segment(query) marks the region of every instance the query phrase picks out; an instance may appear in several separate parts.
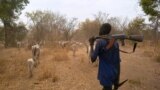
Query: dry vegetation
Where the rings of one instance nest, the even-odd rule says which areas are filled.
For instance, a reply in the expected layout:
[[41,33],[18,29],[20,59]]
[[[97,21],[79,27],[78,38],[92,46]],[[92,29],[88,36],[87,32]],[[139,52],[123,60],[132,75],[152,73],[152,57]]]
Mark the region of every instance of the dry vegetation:
[[[80,48],[76,54],[76,57],[72,56],[72,52],[71,51],[67,49],[57,48],[53,48],[49,47],[51,48],[42,48],[41,51],[40,60],[40,64],[34,69],[32,78],[28,78],[28,76],[27,59],[31,57],[31,51],[26,49],[22,48],[19,50],[16,48],[12,48],[6,49],[2,48],[0,52],[1,57],[0,58],[0,90],[101,90],[101,87],[96,77],[97,77],[97,64],[95,65],[90,63],[87,55],[84,48]],[[120,63],[122,64],[121,81],[128,78],[129,80],[125,85],[120,88],[120,90],[159,90],[160,88],[159,84],[160,82],[160,76],[159,63],[155,62],[154,54],[154,50],[150,47],[149,46],[140,44],[135,53],[133,54],[125,54],[121,53],[122,62]],[[125,47],[121,47],[121,48],[129,51],[131,50],[131,46],[127,46]]]
[[[67,50],[60,50],[51,48],[47,49],[42,49],[41,52],[40,61],[40,65],[36,68],[34,70],[33,74],[33,78],[29,79],[28,76],[29,78],[27,63],[27,59],[30,58],[31,58],[31,51],[26,49],[21,48],[20,50],[16,48],[10,48],[8,49],[2,49],[0,52],[1,55],[0,60],[0,86],[1,86],[0,90],[6,90],[10,89],[19,90],[19,87],[21,87],[21,82],[28,83],[29,85],[32,84],[28,82],[31,82],[37,84],[36,82],[48,80],[50,80],[53,82],[57,82],[59,78],[56,74],[56,62],[59,61],[63,61],[68,60]],[[26,86],[22,84],[22,89],[24,86]],[[16,83],[11,83],[14,82]],[[6,85],[7,83],[7,87]]]
[[[97,79],[98,62],[92,64],[89,60],[89,58],[84,47],[76,46],[78,47],[78,51],[75,56],[74,56],[70,46],[66,48],[61,48],[66,46],[68,44],[64,44],[64,42],[77,41],[82,43],[88,44],[88,39],[93,36],[98,36],[99,31],[102,24],[107,22],[111,24],[112,28],[111,34],[116,34],[123,33],[127,35],[144,35],[144,42],[138,46],[138,48],[135,53],[131,54],[127,54],[121,53],[122,63],[121,61],[122,66],[121,81],[127,78],[130,80],[119,90],[160,90],[160,69],[159,71],[160,63],[160,44],[158,44],[159,36],[160,32],[158,32],[159,26],[159,14],[150,18],[151,24],[147,24],[142,16],[134,18],[131,20],[124,19],[120,17],[114,17],[104,12],[99,12],[94,15],[93,19],[86,19],[80,23],[76,18],[69,18],[62,14],[46,10],[38,10],[30,12],[26,12],[27,24],[17,21],[20,13],[24,6],[28,4],[28,0],[17,0],[17,4],[14,0],[2,0],[0,7],[1,12],[0,15],[0,90],[102,90]],[[27,63],[27,59],[32,58],[31,48],[36,42],[43,46],[41,48],[40,59],[40,63],[33,71],[33,77],[29,79]],[[132,42],[129,41],[127,46],[120,48],[124,50],[132,51]],[[154,4],[148,4],[156,8],[157,5],[159,0],[153,0],[158,1]],[[150,3],[147,0],[142,0]],[[16,46],[21,48],[17,49]],[[153,43],[157,42],[157,44]]]

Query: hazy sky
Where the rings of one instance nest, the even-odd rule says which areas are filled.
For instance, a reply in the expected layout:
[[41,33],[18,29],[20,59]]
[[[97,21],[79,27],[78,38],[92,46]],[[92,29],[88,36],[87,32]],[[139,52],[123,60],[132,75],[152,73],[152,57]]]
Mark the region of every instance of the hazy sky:
[[94,14],[97,14],[99,11],[107,13],[110,16],[123,17],[121,18],[129,17],[127,18],[131,19],[137,16],[141,16],[144,15],[144,14],[139,6],[139,0],[29,0],[30,2],[25,8],[25,9],[20,17],[21,20],[26,20],[25,17],[25,12],[31,12],[37,10],[49,10],[55,12],[59,12],[61,14],[65,15],[70,18],[73,17],[78,18],[78,20],[82,21],[86,19],[86,18],[90,18],[92,19]]

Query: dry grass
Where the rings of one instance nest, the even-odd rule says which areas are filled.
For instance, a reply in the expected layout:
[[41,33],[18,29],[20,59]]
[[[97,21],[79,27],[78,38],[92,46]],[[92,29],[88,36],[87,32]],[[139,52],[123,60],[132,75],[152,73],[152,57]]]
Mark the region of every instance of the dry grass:
[[[150,58],[154,57],[153,58],[156,62],[160,63],[160,51],[150,52],[152,51],[144,51],[145,58],[146,57],[152,57]],[[159,50],[160,50],[160,49],[159,48]]]
[[[19,50],[14,48],[6,49],[2,49],[0,52],[0,90],[100,90],[101,88],[96,78],[97,76],[97,67],[93,68],[93,64],[89,63],[89,59],[86,53],[84,48],[78,50],[75,57],[72,56],[72,52],[66,49],[51,47],[47,48],[45,48],[41,49],[40,59],[40,63],[33,71],[33,76],[32,78],[28,78],[28,74],[27,61],[28,58],[31,58],[31,52],[30,50],[26,50],[22,48]],[[126,85],[120,88],[126,90],[159,90],[159,70],[157,70],[158,64],[153,61],[153,58],[147,57],[145,57],[144,54],[148,56],[155,51],[151,49],[151,47],[147,47],[140,48],[138,47],[135,53],[130,57],[128,56],[130,55],[124,55],[122,65],[122,72],[123,70],[121,77],[124,78],[129,77],[129,79],[128,84],[124,84]],[[125,50],[130,51],[131,47],[130,45],[126,48],[124,47]],[[156,73],[157,74],[153,73],[156,68]],[[140,60],[135,60],[135,58],[137,58]],[[148,88],[143,88],[143,86],[147,87]],[[153,88],[157,86],[157,89]],[[144,80],[141,78],[145,78]],[[150,86],[148,85],[153,84]],[[132,73],[135,72],[137,73]]]
[[134,86],[141,86],[141,81],[138,79],[134,80],[130,80],[128,81],[129,83],[130,84]]
[[144,52],[144,56],[149,57],[153,57],[154,56],[154,52],[152,52],[148,50],[144,50],[143,54]]
[[151,47],[149,43],[148,43],[144,45],[142,45],[144,46],[140,48],[143,49],[143,53],[145,57],[150,57],[159,62],[160,62],[159,58],[160,60],[160,47],[158,45],[155,47],[152,45]]
[[160,63],[160,44],[158,44],[154,49],[154,57],[157,62]]
[[[11,80],[15,80],[21,77],[28,78],[28,72],[27,59],[31,58],[31,52],[32,51],[21,48],[19,51],[17,48],[12,48],[8,49],[4,49],[0,51],[0,79],[1,81],[5,80],[6,81]],[[52,79],[53,82],[57,81],[59,79],[57,75],[56,77],[56,70],[55,61],[65,61],[69,59],[68,55],[67,54],[67,50],[64,49],[54,48],[45,49],[47,48],[44,49],[40,51],[42,51],[40,57],[40,65],[36,68],[34,69],[33,74],[33,78],[35,77],[39,80],[41,81],[47,79]]]
[[1,66],[0,64],[0,71],[4,73],[1,74],[1,79],[5,80],[12,79],[19,79],[17,78],[24,76],[22,77],[26,77],[27,65],[27,63],[26,62],[29,56],[28,51],[25,52],[25,54],[23,50],[21,50],[10,48],[11,49],[6,49],[0,52],[1,56],[0,61]]
[[[22,47],[19,51],[17,48],[10,48],[8,49],[2,49],[0,52],[0,90],[30,90],[34,89],[33,84],[34,84],[38,85],[46,82],[46,81],[51,84],[54,83],[58,82],[60,79],[59,75],[57,72],[57,64],[62,63],[69,60],[68,54],[66,49],[56,48],[45,48],[41,49],[40,58],[39,57],[40,63],[37,67],[33,69],[33,77],[31,78],[29,78],[29,74],[28,70],[27,59],[31,58],[32,57],[31,50],[30,50],[23,48]],[[39,90],[38,88],[37,90]],[[59,62],[60,61],[62,62]]]
[[[37,71],[37,78],[39,81],[42,81],[46,79],[54,79],[56,82],[58,79],[57,79],[58,77],[56,76],[56,68],[55,68],[55,65],[50,62],[48,62],[47,64],[43,65],[41,67],[39,67],[39,70]],[[56,79],[56,80],[55,79]]]
[[156,62],[160,63],[160,44],[159,44],[155,46],[152,45],[151,47],[151,43],[146,43],[142,45],[144,46],[140,48],[142,48],[144,52],[144,56],[146,57],[150,57],[154,59]]
[[54,56],[53,60],[54,59],[56,61],[64,61],[69,60],[68,54],[68,50],[64,49],[58,49],[60,50],[55,50],[53,54]]
[[142,47],[144,56],[147,57],[154,57],[155,54],[154,49],[153,47],[145,46],[146,47]]
[[4,60],[1,56],[0,59],[0,67],[1,65],[0,70],[0,74],[1,74],[5,73],[6,67],[6,60]]
[[67,52],[67,51],[66,49],[56,48],[48,48],[50,49],[45,48],[41,54],[40,61],[40,66],[39,64],[38,69],[36,73],[37,73],[36,76],[37,74],[37,78],[40,82],[41,81],[48,79],[51,79],[53,83],[54,82],[55,82],[59,80],[59,78],[56,74],[56,63],[59,63],[56,61],[65,61],[69,59]]
[[84,63],[86,59],[86,58],[82,53],[80,60],[81,63]]
[[160,56],[159,54],[156,58],[156,60],[159,64],[160,62]]

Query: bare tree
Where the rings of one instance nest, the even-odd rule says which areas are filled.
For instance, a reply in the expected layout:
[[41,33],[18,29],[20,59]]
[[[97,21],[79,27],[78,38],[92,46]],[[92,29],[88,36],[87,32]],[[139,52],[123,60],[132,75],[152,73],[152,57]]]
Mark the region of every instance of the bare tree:
[[26,15],[31,21],[30,25],[31,33],[30,35],[32,35],[33,39],[38,42],[45,40],[50,41],[48,42],[52,42],[58,40],[69,40],[73,37],[72,35],[74,34],[72,34],[74,30],[74,28],[76,24],[76,18],[71,19],[67,19],[65,16],[58,13],[54,13],[50,11],[41,11],[37,10],[37,11],[29,13],[26,14]]
[[64,33],[63,31],[65,40],[68,40],[66,41],[71,40],[71,38],[72,38],[74,34],[73,35],[75,28],[76,24],[76,20],[78,19],[74,18],[70,20],[66,23],[65,27],[66,26],[64,29]]

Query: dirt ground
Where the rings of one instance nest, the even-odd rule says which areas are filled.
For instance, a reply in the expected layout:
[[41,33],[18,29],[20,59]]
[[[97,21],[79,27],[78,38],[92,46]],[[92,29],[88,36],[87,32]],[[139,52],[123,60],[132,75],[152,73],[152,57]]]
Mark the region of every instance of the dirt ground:
[[[40,64],[35,68],[34,69],[33,76],[32,78],[28,78],[28,76],[27,59],[31,57],[31,51],[23,48],[22,47],[19,51],[16,47],[11,49],[1,49],[0,54],[0,90],[101,90],[102,88],[100,85],[98,79],[97,81],[97,76],[98,64],[93,64],[89,62],[89,59],[84,48],[78,49],[76,56],[72,56],[72,52],[64,49],[65,50],[61,49],[43,48],[41,51],[40,60]],[[141,48],[137,48],[136,52],[132,54],[127,54],[121,53],[121,81],[128,79],[128,83],[127,81],[119,90],[160,90],[160,63],[156,62],[152,56],[151,49],[146,49],[146,47],[139,47]],[[130,50],[130,48],[121,48],[126,50]]]

